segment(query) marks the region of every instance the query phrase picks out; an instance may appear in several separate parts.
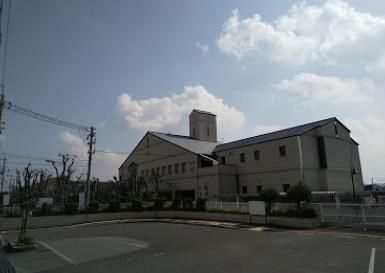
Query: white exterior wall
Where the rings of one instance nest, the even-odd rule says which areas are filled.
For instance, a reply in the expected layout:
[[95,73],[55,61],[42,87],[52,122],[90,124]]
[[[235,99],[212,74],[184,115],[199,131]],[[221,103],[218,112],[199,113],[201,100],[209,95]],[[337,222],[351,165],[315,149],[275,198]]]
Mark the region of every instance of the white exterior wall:
[[[293,185],[299,182],[300,178],[300,168],[299,151],[296,137],[291,137],[283,139],[262,143],[252,145],[226,151],[218,152],[218,159],[220,163],[220,157],[225,156],[226,158],[226,164],[232,164],[237,166],[239,177],[239,181],[241,193],[242,193],[242,186],[247,186],[248,194],[257,194],[257,185],[261,185],[264,187],[272,187],[279,191],[282,191],[282,184],[288,184]],[[279,150],[279,146],[286,146],[286,157],[280,157]],[[254,160],[254,151],[259,150],[260,154],[260,160]],[[240,162],[240,154],[245,152],[246,162]]]

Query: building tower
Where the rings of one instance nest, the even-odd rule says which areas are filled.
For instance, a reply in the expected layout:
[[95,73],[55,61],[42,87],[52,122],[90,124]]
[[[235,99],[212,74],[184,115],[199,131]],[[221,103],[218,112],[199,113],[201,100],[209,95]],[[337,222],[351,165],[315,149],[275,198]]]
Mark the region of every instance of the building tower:
[[212,113],[195,109],[191,113],[189,117],[189,121],[190,137],[194,138],[198,140],[206,141],[217,142],[217,134],[216,115]]

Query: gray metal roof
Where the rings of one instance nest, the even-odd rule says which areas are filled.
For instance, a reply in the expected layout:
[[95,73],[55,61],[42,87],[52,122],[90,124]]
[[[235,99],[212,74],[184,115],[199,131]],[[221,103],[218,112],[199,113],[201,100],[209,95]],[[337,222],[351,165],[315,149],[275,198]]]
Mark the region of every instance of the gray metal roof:
[[324,125],[332,121],[337,121],[343,125],[346,128],[345,126],[334,117],[318,121],[297,126],[269,133],[252,137],[231,142],[218,145],[213,152],[219,152],[227,150],[255,144],[286,138],[294,136],[301,135],[311,130]]
[[210,112],[197,109],[192,109],[194,110],[190,113],[194,112],[203,113],[204,114],[216,116],[215,114]]
[[212,154],[214,149],[218,144],[218,142],[215,142],[203,141],[192,138],[188,136],[185,136],[170,134],[154,132],[148,132],[160,138],[179,146],[183,148],[196,154]]

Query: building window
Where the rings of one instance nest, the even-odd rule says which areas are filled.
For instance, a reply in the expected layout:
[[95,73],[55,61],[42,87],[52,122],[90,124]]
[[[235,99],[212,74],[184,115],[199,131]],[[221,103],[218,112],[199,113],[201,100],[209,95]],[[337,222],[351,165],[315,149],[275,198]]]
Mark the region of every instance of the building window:
[[179,163],[178,163],[174,165],[174,170],[175,174],[178,174],[179,172]]
[[194,161],[190,161],[190,172],[193,172],[194,170]]
[[166,166],[163,166],[162,169],[162,175],[166,175]]
[[146,169],[146,177],[150,176],[149,175],[149,169]]
[[263,187],[261,186],[263,185],[257,185],[257,192],[258,194],[261,193]]
[[144,177],[145,171],[143,169],[141,172],[141,176]]
[[186,164],[187,166],[186,162],[182,162],[181,166],[182,164],[182,173],[186,173],[186,168],[187,170]]
[[211,135],[210,134],[210,131],[208,127],[207,128],[207,136]]
[[155,168],[152,168],[151,171],[151,176],[154,176],[155,174]]
[[279,149],[279,153],[281,157],[285,157],[286,155],[286,146],[284,145],[282,146],[280,146]]
[[258,150],[254,151],[254,160],[260,160],[260,152],[261,151]]
[[247,186],[242,186],[242,192],[243,194],[247,194]]
[[160,167],[157,167],[156,171],[156,175],[159,176],[160,176]]
[[245,162],[245,153],[241,153],[240,156],[240,160],[241,162]]
[[168,174],[171,175],[172,173],[172,165],[168,165]]
[[283,192],[287,192],[290,186],[289,184],[282,184],[282,186]]
[[226,164],[226,160],[225,156],[222,156],[221,158],[221,162],[220,160],[221,164],[224,164],[222,165]]

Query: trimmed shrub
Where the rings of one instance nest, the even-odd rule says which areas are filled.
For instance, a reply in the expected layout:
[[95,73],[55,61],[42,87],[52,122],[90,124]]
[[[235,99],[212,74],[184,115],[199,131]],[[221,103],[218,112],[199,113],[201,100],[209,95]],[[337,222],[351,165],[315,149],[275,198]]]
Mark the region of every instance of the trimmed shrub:
[[76,203],[65,203],[64,208],[64,213],[67,214],[72,215],[77,213],[78,211],[78,204]]
[[108,212],[118,212],[120,209],[120,202],[116,201],[112,201],[114,202],[109,202],[109,205],[107,209]]
[[261,191],[260,195],[261,199],[267,203],[266,211],[268,215],[269,214],[271,209],[271,203],[277,199],[279,195],[278,191],[273,188],[266,188]]
[[206,199],[200,198],[199,198],[196,203],[196,209],[199,211],[205,211],[206,209]]
[[159,197],[160,198],[155,199],[153,208],[156,210],[160,210],[164,208],[165,199],[164,201],[164,199]]
[[315,218],[317,216],[316,211],[312,208],[304,208],[306,209],[301,209],[298,216],[301,218]]
[[287,193],[287,198],[291,201],[295,202],[297,205],[297,209],[300,209],[302,200],[303,201],[309,201],[311,198],[311,193],[310,189],[303,183],[301,182],[296,185],[290,188],[289,189]]
[[98,212],[99,208],[99,203],[97,202],[91,202],[88,204],[87,211],[90,213],[94,213]]
[[132,210],[135,211],[142,211],[144,210],[143,201],[140,199],[136,199],[132,200]]
[[183,209],[188,210],[192,210],[193,208],[193,199],[191,198],[185,198],[183,201]]
[[27,235],[20,235],[17,240],[16,245],[31,245],[35,244],[35,240],[30,236],[26,234]]
[[172,209],[177,210],[181,208],[182,203],[182,199],[178,197],[174,199],[172,203]]
[[315,210],[311,208],[308,208],[304,209],[300,209],[298,210],[294,209],[290,209],[283,211],[278,210],[274,210],[269,213],[269,216],[283,217],[302,218],[313,218],[317,216]]

